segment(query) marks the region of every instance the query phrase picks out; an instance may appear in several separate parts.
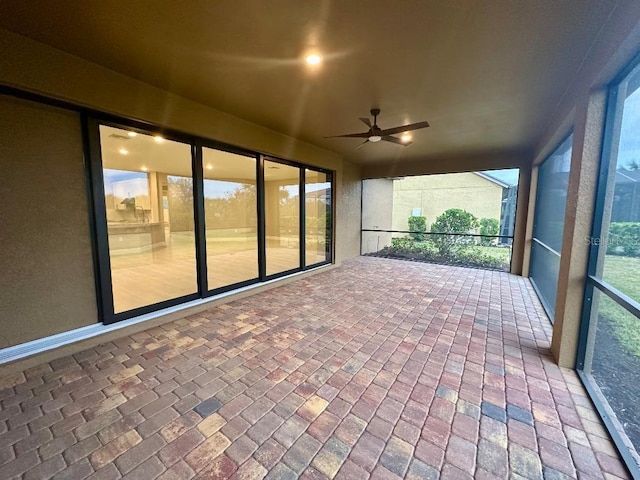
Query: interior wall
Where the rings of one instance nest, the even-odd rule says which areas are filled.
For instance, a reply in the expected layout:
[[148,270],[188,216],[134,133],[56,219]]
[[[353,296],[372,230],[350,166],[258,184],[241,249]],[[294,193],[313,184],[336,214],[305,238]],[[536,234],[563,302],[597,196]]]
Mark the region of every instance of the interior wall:
[[2,223],[0,242],[0,349],[45,336],[92,324],[98,322],[91,247],[89,232],[87,195],[79,114],[0,95],[0,176],[2,183],[0,190],[0,216]]

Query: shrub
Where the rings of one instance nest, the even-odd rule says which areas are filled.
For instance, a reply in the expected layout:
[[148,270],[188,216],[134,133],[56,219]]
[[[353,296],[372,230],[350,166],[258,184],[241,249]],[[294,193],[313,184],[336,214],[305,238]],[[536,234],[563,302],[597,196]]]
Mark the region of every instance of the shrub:
[[431,232],[443,233],[443,235],[433,235],[431,236],[441,256],[448,258],[458,249],[473,243],[473,238],[457,235],[444,235],[448,233],[469,233],[479,225],[477,218],[472,214],[461,209],[449,209],[439,216],[431,227]]
[[499,234],[499,220],[492,218],[482,218],[479,223],[480,225],[480,235],[484,235],[480,239],[480,244],[486,246],[491,245],[494,241],[496,237],[491,237]]
[[422,216],[410,216],[408,219],[408,224],[410,233],[410,237],[417,241],[422,241],[426,240],[427,235],[423,234],[425,233],[427,228],[426,223],[426,217]]
[[614,222],[610,224],[608,235],[606,239],[606,253],[612,255],[620,255],[634,257],[640,257],[640,222]]

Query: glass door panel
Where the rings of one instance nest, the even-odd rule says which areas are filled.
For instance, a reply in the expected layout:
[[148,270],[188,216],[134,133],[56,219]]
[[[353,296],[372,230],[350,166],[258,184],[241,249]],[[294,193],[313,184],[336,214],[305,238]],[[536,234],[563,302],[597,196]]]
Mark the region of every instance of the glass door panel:
[[211,290],[258,278],[257,208],[256,163],[255,158],[203,147],[204,203],[206,238],[208,290]]
[[300,200],[299,196],[300,168],[265,160],[264,167],[265,227],[266,269],[267,276],[294,269],[300,268]]
[[331,240],[331,183],[326,173],[306,169],[305,176],[305,265],[311,265],[324,262],[329,260]]
[[192,161],[190,145],[154,136],[102,125],[100,130],[108,237],[114,314],[196,293],[197,287],[194,223]]

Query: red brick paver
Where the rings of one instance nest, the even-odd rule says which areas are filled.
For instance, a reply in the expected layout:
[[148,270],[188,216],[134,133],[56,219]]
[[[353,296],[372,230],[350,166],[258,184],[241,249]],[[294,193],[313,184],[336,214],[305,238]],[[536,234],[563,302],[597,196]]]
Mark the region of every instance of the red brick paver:
[[269,479],[464,478],[623,478],[627,475],[574,372],[556,366],[549,354],[551,327],[526,279],[497,272],[360,257],[336,269],[89,349],[0,379],[0,478],[142,478],[182,479],[199,478]]

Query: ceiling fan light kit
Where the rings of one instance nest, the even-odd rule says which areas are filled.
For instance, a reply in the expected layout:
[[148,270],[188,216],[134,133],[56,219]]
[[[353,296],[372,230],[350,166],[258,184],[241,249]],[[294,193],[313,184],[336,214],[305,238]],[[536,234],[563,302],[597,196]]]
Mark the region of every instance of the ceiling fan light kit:
[[[326,137],[324,138],[365,138],[365,141],[356,148],[360,148],[367,143],[376,143],[382,141],[386,141],[400,145],[407,146],[411,144],[410,137],[407,132],[428,127],[429,123],[426,121],[385,129],[381,129],[377,124],[377,117],[380,113],[380,108],[373,108],[370,112],[373,117],[373,124],[368,118],[362,117],[358,118],[370,129],[367,132],[348,134]],[[399,134],[403,134],[402,138],[395,137],[394,134]]]

